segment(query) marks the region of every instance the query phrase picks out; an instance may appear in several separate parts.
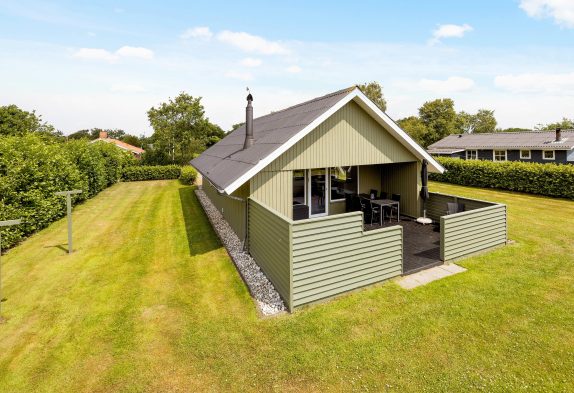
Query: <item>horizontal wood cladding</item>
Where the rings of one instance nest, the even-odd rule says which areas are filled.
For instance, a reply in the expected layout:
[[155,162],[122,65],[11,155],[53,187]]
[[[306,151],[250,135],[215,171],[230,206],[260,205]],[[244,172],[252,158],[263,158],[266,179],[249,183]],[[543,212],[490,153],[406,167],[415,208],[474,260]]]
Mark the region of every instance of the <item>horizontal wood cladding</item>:
[[377,164],[416,161],[416,157],[357,104],[351,101],[271,163],[268,167],[267,171],[275,171],[339,166]]
[[466,212],[491,206],[497,205],[496,203],[460,197],[452,195],[431,192],[429,195],[429,199],[426,203],[427,217],[431,218],[434,221],[439,222],[441,216],[447,215],[447,203],[454,202],[465,204],[464,208]]
[[[246,222],[246,201],[249,195],[249,187],[248,183],[241,187],[232,194],[233,198],[226,195],[219,194],[214,186],[206,179],[204,179],[203,190],[217,209],[221,212],[223,216],[240,239],[243,240],[245,236]],[[241,201],[235,198],[243,199],[245,201]]]
[[340,215],[292,222],[293,293],[293,306],[296,307],[394,277],[402,274],[402,227],[398,226],[366,232],[363,231],[362,214],[355,212]]
[[249,198],[249,238],[248,240],[249,252],[254,259],[274,286],[290,310],[292,309],[291,302],[291,282],[292,278],[291,263],[291,220],[276,213],[261,203]]
[[441,233],[441,259],[445,261],[456,259],[477,252],[482,251],[500,245],[505,244],[507,240],[507,212],[506,205],[498,204],[493,205],[450,215],[440,217]]

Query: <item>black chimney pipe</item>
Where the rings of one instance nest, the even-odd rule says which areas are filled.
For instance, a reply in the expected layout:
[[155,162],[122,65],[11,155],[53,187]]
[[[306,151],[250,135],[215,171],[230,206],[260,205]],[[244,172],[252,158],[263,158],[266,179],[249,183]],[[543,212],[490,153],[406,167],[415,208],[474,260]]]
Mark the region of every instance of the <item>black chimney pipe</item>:
[[555,141],[558,142],[560,142],[562,140],[561,135],[561,129],[562,128],[558,127],[556,129],[556,137]]
[[245,140],[244,144],[243,149],[246,149],[252,146],[254,142],[253,131],[253,109],[252,105],[253,97],[250,93],[247,97],[246,117],[245,128]]

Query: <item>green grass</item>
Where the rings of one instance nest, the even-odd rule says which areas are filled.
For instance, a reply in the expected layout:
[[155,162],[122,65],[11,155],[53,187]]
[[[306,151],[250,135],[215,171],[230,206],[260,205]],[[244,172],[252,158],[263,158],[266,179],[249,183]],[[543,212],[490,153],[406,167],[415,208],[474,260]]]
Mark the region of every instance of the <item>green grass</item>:
[[191,189],[173,181],[120,183],[74,210],[75,253],[69,257],[65,251],[66,221],[57,222],[3,256],[4,315],[9,321],[0,326],[0,392],[221,391],[338,391],[342,390],[395,391],[510,391],[521,390],[572,391],[574,382],[574,202],[510,193],[431,183],[431,190],[506,203],[509,209],[509,236],[516,244],[459,262],[470,270],[408,292],[389,282],[276,318],[260,319],[241,279],[211,229]]

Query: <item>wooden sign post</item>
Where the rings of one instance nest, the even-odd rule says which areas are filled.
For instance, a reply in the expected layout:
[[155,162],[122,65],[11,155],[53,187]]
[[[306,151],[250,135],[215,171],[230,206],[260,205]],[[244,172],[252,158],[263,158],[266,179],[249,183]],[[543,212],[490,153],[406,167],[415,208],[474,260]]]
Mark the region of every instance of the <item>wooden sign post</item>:
[[73,251],[72,238],[72,212],[71,195],[78,194],[82,193],[82,190],[73,190],[69,191],[56,192],[55,195],[62,196],[66,196],[67,210],[68,234],[68,252],[70,255]]
[[[4,319],[2,316],[2,303],[3,299],[2,292],[1,268],[1,232],[0,234],[0,323],[4,323]],[[14,220],[0,221],[0,227],[4,227],[9,226],[21,224],[21,219],[16,219],[18,220]]]

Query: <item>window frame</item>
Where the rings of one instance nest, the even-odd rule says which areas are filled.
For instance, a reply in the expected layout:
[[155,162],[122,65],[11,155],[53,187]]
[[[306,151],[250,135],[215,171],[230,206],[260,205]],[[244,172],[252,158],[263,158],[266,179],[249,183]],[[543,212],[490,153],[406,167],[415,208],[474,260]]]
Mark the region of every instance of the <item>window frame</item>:
[[[476,149],[465,150],[465,156],[466,160],[478,160],[478,150]],[[475,158],[469,157],[471,152],[474,152],[475,154]]]
[[[331,180],[331,169],[334,167],[328,167],[328,176],[329,182],[328,186],[329,190],[329,202],[337,203],[346,201],[345,200],[345,198],[339,199],[331,199],[331,185],[332,187]],[[349,167],[356,167],[357,178],[356,185],[356,192],[358,195],[359,185],[359,166],[357,165],[346,165]]]
[[[545,160],[554,160],[556,159],[555,150],[543,150],[542,153],[542,159]],[[546,158],[545,155],[546,152],[552,152],[552,157],[550,158]]]
[[[507,150],[501,149],[493,149],[493,155],[492,153],[493,161],[494,162],[503,162],[508,160],[508,157]],[[497,160],[496,157],[496,152],[504,152],[504,160]]]
[[[529,160],[531,159],[531,150],[521,150],[520,149],[519,154],[520,159]],[[528,156],[526,157],[521,154],[524,152],[528,152]]]

